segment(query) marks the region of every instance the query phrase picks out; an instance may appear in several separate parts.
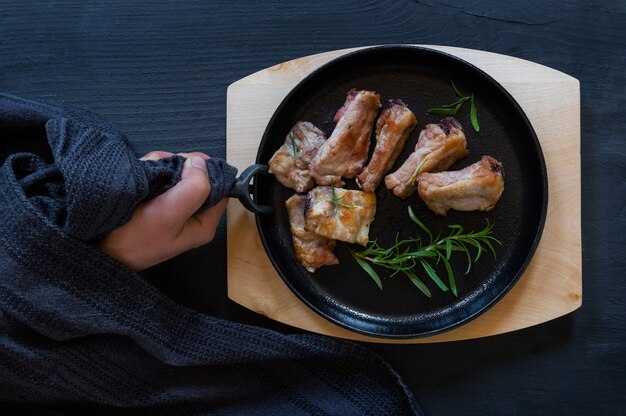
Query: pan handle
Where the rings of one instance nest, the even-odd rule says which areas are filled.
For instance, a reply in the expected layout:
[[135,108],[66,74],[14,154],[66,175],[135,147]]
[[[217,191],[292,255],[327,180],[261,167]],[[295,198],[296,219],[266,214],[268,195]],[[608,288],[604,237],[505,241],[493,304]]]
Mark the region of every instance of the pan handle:
[[269,170],[268,166],[263,164],[255,164],[246,168],[236,180],[229,191],[228,191],[225,196],[239,199],[243,206],[255,214],[262,215],[270,214],[274,212],[274,207],[266,205],[257,205],[251,196],[253,189],[252,185],[250,183],[255,175],[258,173],[267,174]]

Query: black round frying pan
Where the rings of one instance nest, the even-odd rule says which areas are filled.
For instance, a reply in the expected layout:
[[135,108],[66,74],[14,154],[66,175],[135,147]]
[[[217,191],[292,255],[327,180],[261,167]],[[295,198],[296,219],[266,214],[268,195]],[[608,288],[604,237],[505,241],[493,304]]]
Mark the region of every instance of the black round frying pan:
[[[258,230],[265,249],[277,272],[296,295],[316,312],[333,322],[357,332],[382,338],[412,338],[430,335],[454,328],[474,318],[498,301],[517,281],[527,266],[539,242],[547,210],[547,174],[541,148],[531,125],[520,107],[506,90],[482,70],[454,56],[426,48],[406,46],[387,46],[365,49],[342,56],[324,65],[301,81],[286,97],[271,118],[260,144],[255,165],[244,171],[233,193],[256,215]],[[380,94],[384,107],[389,99],[401,99],[416,115],[418,124],[392,171],[398,168],[413,150],[420,130],[427,124],[440,121],[441,116],[427,115],[427,109],[450,103],[456,99],[450,80],[465,94],[475,93],[480,130],[477,134],[469,122],[469,102],[457,114],[467,137],[469,156],[453,165],[449,170],[457,170],[476,162],[484,155],[490,155],[503,162],[505,174],[505,190],[496,207],[490,212],[451,212],[445,217],[437,216],[426,207],[417,194],[405,200],[396,197],[382,185],[376,190],[377,212],[369,236],[383,246],[392,245],[398,232],[402,238],[412,236],[419,231],[406,212],[410,205],[419,218],[435,233],[447,234],[449,224],[460,224],[467,230],[479,231],[488,219],[495,224],[494,235],[503,244],[496,247],[497,259],[485,254],[465,276],[466,260],[462,254],[452,260],[459,296],[440,291],[419,268],[418,274],[431,290],[433,297],[428,299],[403,275],[391,276],[379,268],[383,281],[382,292],[356,263],[347,248],[362,248],[339,242],[335,251],[340,261],[339,265],[322,267],[313,274],[306,271],[296,260],[292,243],[287,211],[283,203],[295,192],[284,187],[270,175],[256,175],[253,185],[248,185],[255,173],[267,171],[266,164],[298,120],[311,122],[330,136],[334,127],[332,119],[345,100],[347,91],[353,88],[373,90]],[[348,188],[359,189],[353,180],[346,183]]]

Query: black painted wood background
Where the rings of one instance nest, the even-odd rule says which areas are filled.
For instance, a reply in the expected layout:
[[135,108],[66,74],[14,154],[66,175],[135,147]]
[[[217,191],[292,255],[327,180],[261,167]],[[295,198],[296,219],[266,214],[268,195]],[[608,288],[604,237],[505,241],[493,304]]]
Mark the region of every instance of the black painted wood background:
[[[22,96],[68,102],[89,108],[112,118],[126,133],[138,155],[157,149],[175,151],[202,151],[215,156],[225,157],[225,99],[227,86],[245,75],[286,60],[323,51],[356,46],[389,43],[439,44],[480,49],[510,55],[544,64],[578,78],[581,82],[582,136],[583,307],[573,314],[534,328],[485,339],[432,345],[372,346],[403,376],[429,415],[549,415],[624,414],[622,399],[626,393],[626,208],[626,140],[626,3],[622,1],[574,1],[530,0],[521,2],[483,1],[306,1],[213,1],[179,2],[20,1],[0,2],[0,90]],[[223,223],[213,243],[147,271],[145,276],[171,298],[203,312],[290,331],[231,303],[226,297],[225,228]],[[18,409],[17,398],[7,393],[1,396],[5,409]]]

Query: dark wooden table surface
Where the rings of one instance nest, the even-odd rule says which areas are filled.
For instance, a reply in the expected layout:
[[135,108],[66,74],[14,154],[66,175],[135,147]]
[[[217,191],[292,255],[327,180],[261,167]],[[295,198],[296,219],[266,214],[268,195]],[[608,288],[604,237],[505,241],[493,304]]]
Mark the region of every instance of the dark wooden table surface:
[[[549,415],[624,414],[623,399],[626,395],[626,160],[626,3],[622,1],[569,1],[530,0],[526,2],[369,0],[299,2],[295,1],[209,1],[114,2],[17,1],[0,3],[0,90],[22,96],[75,103],[106,115],[121,127],[138,155],[157,149],[175,151],[202,151],[214,156],[225,157],[226,88],[229,84],[253,72],[293,58],[334,49],[384,43],[440,44],[486,50],[534,61],[572,75],[581,81],[582,157],[583,306],[573,314],[530,329],[484,339],[432,345],[372,345],[403,376],[428,415]],[[214,242],[145,272],[146,277],[172,299],[198,310],[230,319],[292,331],[233,304],[226,296],[226,233],[223,221]],[[18,400],[8,393],[1,398],[7,404]]]

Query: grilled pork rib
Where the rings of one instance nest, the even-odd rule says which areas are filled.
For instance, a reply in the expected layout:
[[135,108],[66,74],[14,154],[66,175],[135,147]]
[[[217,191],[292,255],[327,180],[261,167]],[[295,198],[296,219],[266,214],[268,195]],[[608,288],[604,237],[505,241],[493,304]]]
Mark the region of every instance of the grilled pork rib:
[[368,165],[357,177],[357,182],[362,189],[366,191],[372,192],[377,188],[381,181],[384,174],[390,170],[401,152],[409,136],[414,129],[417,123],[415,116],[411,110],[400,100],[390,100],[390,106],[383,111],[376,124],[376,145],[371,159]]
[[309,166],[312,160],[320,148],[326,140],[325,134],[309,122],[298,122],[291,130],[285,139],[284,143],[276,152],[269,161],[269,172],[275,175],[278,181],[285,186],[295,190],[297,193],[305,192],[312,188],[315,184],[314,180],[311,176]]
[[376,199],[374,193],[323,186],[312,189],[308,194],[307,207],[305,211],[305,229],[328,238],[364,245],[369,241],[369,229],[376,212]]
[[351,90],[348,94],[344,104],[335,115],[336,127],[328,140],[324,143],[315,156],[310,166],[311,173],[317,184],[322,185],[330,185],[341,186],[345,183],[340,178],[353,178],[361,172],[367,159],[373,122],[381,105],[379,95],[370,91],[361,91]]
[[418,191],[421,198],[431,210],[440,215],[445,215],[450,208],[460,211],[490,211],[495,205],[501,196],[504,189],[504,175],[502,163],[490,156],[483,156],[481,160],[459,171],[448,171],[436,173],[423,173],[418,176]]
[[445,170],[458,160],[467,156],[466,139],[461,126],[457,120],[451,117],[446,117],[436,124],[429,124],[421,131],[414,151],[397,171],[385,177],[385,185],[398,197],[405,198],[413,194],[418,189],[415,174],[418,168],[424,162],[419,172],[434,172]]
[[309,231],[305,231],[305,207],[307,200],[307,196],[295,194],[287,200],[285,204],[288,211],[293,243],[297,259],[308,271],[312,273],[318,268],[325,265],[334,265],[339,263],[339,261],[333,252],[336,242]]

